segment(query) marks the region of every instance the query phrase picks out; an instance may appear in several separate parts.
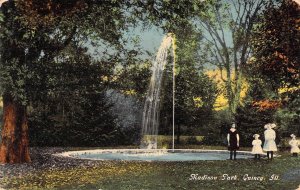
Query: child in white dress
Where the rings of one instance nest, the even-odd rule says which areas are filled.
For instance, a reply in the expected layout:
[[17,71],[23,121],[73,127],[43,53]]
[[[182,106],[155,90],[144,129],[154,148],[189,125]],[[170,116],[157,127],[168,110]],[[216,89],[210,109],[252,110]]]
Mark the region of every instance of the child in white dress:
[[263,148],[263,150],[267,152],[267,155],[268,159],[273,159],[273,152],[276,151],[277,151],[277,146],[275,141],[276,137],[276,134],[275,131],[271,128],[275,128],[276,126],[275,124],[271,123],[267,124],[263,127],[266,129],[264,133],[265,140]]
[[289,143],[291,147],[291,152],[293,156],[297,157],[299,152],[300,152],[299,145],[300,145],[294,134],[291,135],[292,139],[292,140],[289,141]]
[[255,138],[252,142],[253,147],[252,150],[252,154],[256,155],[255,156],[255,159],[260,159],[260,155],[263,154],[263,150],[261,146],[262,145],[262,141],[259,139],[260,135],[258,134],[254,134],[253,137]]

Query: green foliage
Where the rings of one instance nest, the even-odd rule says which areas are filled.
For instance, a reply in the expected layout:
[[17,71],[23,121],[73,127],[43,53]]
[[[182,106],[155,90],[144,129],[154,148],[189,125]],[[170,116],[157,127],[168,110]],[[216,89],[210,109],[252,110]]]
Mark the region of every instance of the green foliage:
[[253,68],[260,73],[273,85],[275,89],[281,88],[299,87],[299,70],[300,66],[299,61],[299,53],[300,43],[299,38],[300,34],[299,27],[299,5],[291,0],[283,0],[279,7],[276,3],[268,6],[261,16],[260,23],[255,29],[255,34],[252,43],[254,49]]
[[26,85],[25,81],[26,81],[32,77],[32,73],[26,65],[20,65],[19,61],[16,59],[12,59],[10,63],[7,63],[3,65],[0,65],[0,92],[4,92],[7,91],[11,92],[11,94],[16,100],[21,102],[25,106],[28,100],[27,97],[26,89]]
[[[88,1],[84,2],[80,1],[74,1],[70,3],[51,1],[48,2],[35,0],[29,3],[10,1],[3,4],[1,13],[3,20],[1,23],[1,72],[2,90],[12,95],[16,100],[22,102],[25,106],[30,100],[30,94],[27,94],[27,85],[38,83],[44,76],[44,70],[38,70],[46,68],[37,66],[36,64],[40,65],[52,63],[62,51],[72,45],[79,46],[90,41],[91,45],[96,44],[92,41],[103,41],[121,52],[123,46],[122,41],[122,31],[129,27],[125,22],[127,17],[122,10],[127,4],[121,1],[111,2],[106,1],[100,2]],[[36,80],[30,79],[34,75]],[[93,19],[98,17],[101,19]]]
[[213,114],[208,115],[208,114],[203,116],[203,120],[202,122],[206,124],[203,127],[199,128],[197,133],[204,135],[204,139],[201,143],[205,145],[212,145],[217,146],[215,145],[222,146],[227,146],[227,134],[232,122],[231,117],[230,119],[228,110],[221,110],[219,111],[214,111]]
[[116,71],[114,75],[116,79],[112,82],[113,88],[117,89],[123,93],[123,94],[131,96],[136,98],[142,101],[145,96],[147,92],[150,75],[151,73],[150,68],[151,64],[149,60],[144,61],[138,60],[137,60],[129,62],[125,67]]
[[[260,138],[263,139],[264,125],[268,123],[270,123],[274,121],[274,110],[266,110],[260,111],[249,102],[243,107],[239,107],[235,118],[238,126],[238,130],[240,135],[240,142],[241,146],[246,146],[251,147],[252,145],[252,141],[254,140],[253,136],[254,134],[258,134],[262,137]],[[277,137],[276,141],[280,139],[280,136],[277,127],[276,132],[277,130]]]
[[[213,106],[216,96],[217,89],[215,83],[205,75],[201,69],[196,67],[196,63],[198,59],[198,55],[197,53],[199,46],[201,34],[197,33],[192,26],[186,28],[178,27],[175,32],[176,40],[176,71],[175,80],[176,84],[175,89],[175,116],[176,134],[179,136],[183,134],[191,135],[192,134],[197,134],[199,128],[203,128],[208,125],[211,120],[213,114],[212,113]],[[166,71],[163,84],[160,120],[161,125],[159,129],[162,134],[171,134],[172,116],[172,60],[169,60],[169,63],[166,67]]]
[[265,83],[264,87],[268,93],[264,93],[264,98],[279,101],[281,102],[281,107],[276,111],[275,119],[282,129],[283,135],[288,136],[292,133],[295,133],[299,135],[299,107],[300,103],[299,90],[300,83],[299,78],[300,58],[299,53],[300,43],[299,39],[300,34],[299,25],[299,5],[291,0],[284,0],[279,3],[270,4],[263,13],[260,18],[260,23],[255,29],[255,34],[252,43],[254,51],[253,57],[249,67],[258,79],[256,79],[256,83]]
[[134,1],[133,11],[133,15],[132,20],[137,18],[143,21],[144,25],[148,25],[153,24],[162,28],[166,33],[171,32],[175,32],[178,26],[184,27],[193,23],[193,19],[195,15],[199,12],[199,10],[205,9],[205,4],[211,2],[209,1],[204,2],[196,0],[190,1],[192,0],[187,0],[177,1],[176,3],[172,2],[174,1],[162,0],[157,1],[152,0],[148,1]]
[[[109,145],[124,144],[123,135],[121,131],[117,126],[115,118],[110,112],[109,107],[111,105],[106,105],[103,93],[97,94],[86,94],[79,98],[79,96],[75,105],[71,108],[66,105],[60,105],[59,108],[64,109],[62,114],[59,109],[49,113],[44,110],[39,112],[35,107],[29,119],[30,129],[29,127],[30,135],[30,140],[31,146],[104,146]],[[46,99],[52,102],[58,99]],[[50,107],[51,105],[44,103],[44,106]]]
[[214,68],[218,69],[221,74],[221,79],[224,84],[222,87],[228,101],[229,111],[233,120],[235,112],[241,101],[242,82],[244,78],[244,69],[252,50],[251,49],[250,43],[253,33],[253,28],[260,13],[268,2],[267,0],[250,0],[246,1],[212,1],[212,3],[207,3],[206,9],[199,12],[197,19],[199,24],[198,25],[199,30],[203,31],[203,38],[200,52],[201,62],[199,63],[212,65]]
[[[255,106],[255,102],[261,101],[267,98],[277,99],[277,94],[272,93],[271,89],[270,84],[263,80],[264,78],[258,73],[253,70],[248,70],[247,75],[246,74],[248,81],[249,85],[245,99],[244,104],[239,106],[236,113],[235,118],[240,136],[241,146],[252,146],[253,135],[258,133],[263,141],[264,124],[271,123],[275,122],[275,117],[276,109],[272,109],[266,108],[268,109],[260,108],[259,106]],[[277,133],[277,141],[280,134],[277,127],[276,131]]]
[[[3,120],[3,108],[4,107],[0,106],[0,131],[1,131],[3,124],[2,126]],[[0,137],[0,141],[1,143],[1,139]],[[0,101],[2,101],[1,98]]]
[[[299,136],[300,134],[300,130],[299,125],[300,119],[299,114],[300,116],[299,104],[298,102],[298,107],[294,107],[297,109],[285,108],[283,108],[278,110],[275,115],[275,119],[277,122],[281,127],[283,132],[282,132],[285,137],[290,137],[291,134],[296,134],[294,135]],[[299,99],[298,100],[299,102]]]
[[[31,97],[30,114],[29,119],[30,123],[30,141],[32,145],[47,146],[96,146],[112,144],[118,144],[118,135],[121,135],[121,131],[117,127],[115,118],[110,111],[111,106],[106,99],[106,81],[102,81],[104,76],[112,72],[112,68],[106,67],[106,63],[98,62],[93,62],[90,57],[86,55],[84,51],[80,48],[75,51],[78,54],[71,54],[75,49],[72,48],[62,54],[61,62],[50,63],[43,65],[36,65],[38,70],[43,70],[48,73],[34,76],[33,80],[37,80],[35,77],[43,76],[43,80],[39,80],[39,82],[31,83],[30,89]],[[65,54],[69,55],[67,59]]]
[[[1,16],[0,29],[2,34],[0,37],[1,43],[0,76],[0,90],[1,94],[5,93],[9,93],[13,96],[15,100],[25,105],[27,101],[26,86],[26,80],[30,78],[31,74],[30,69],[26,63],[25,41],[22,37],[27,30],[23,28],[18,19],[18,14],[12,11],[14,8],[10,9],[6,7],[8,3],[5,3],[5,5],[1,12]],[[18,30],[14,29],[18,28]]]
[[83,98],[78,103],[81,109],[81,111],[74,113],[74,117],[70,118],[72,124],[70,128],[66,130],[66,133],[70,135],[70,142],[74,142],[71,144],[74,146],[92,146],[115,145],[124,143],[118,141],[123,140],[118,137],[120,134],[120,130],[118,130],[115,118],[113,116],[110,112],[110,105],[105,102],[105,98],[103,94],[99,93],[92,93],[87,95]]

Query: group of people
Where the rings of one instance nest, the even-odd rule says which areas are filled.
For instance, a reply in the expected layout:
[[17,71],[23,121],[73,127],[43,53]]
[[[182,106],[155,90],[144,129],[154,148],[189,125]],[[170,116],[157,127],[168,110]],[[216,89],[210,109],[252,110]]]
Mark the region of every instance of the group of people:
[[[254,158],[256,159],[260,159],[261,154],[263,154],[263,150],[267,152],[267,158],[269,159],[273,159],[274,152],[277,151],[277,146],[275,141],[276,137],[276,132],[272,129],[276,127],[277,126],[273,123],[269,123],[264,126],[265,130],[266,129],[264,132],[264,136],[265,140],[262,148],[262,142],[259,138],[260,136],[259,134],[255,134],[253,135],[254,139],[252,142],[253,147],[252,150],[252,154],[254,154]],[[232,159],[236,160],[236,156],[237,154],[236,152],[239,148],[239,144],[240,138],[238,133],[236,129],[236,125],[232,123],[232,127],[231,127],[227,136],[228,145],[228,149],[230,152],[230,157],[231,161]],[[299,146],[300,144],[296,138],[295,134],[291,134],[291,138],[292,138],[289,142],[290,147],[291,145],[291,152],[293,156],[297,157],[299,152],[300,152]]]

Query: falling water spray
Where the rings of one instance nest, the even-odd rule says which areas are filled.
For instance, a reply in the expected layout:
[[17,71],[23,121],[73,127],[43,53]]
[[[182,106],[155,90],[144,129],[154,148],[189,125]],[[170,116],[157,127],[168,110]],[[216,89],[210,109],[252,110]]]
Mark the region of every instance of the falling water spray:
[[167,62],[168,53],[171,46],[172,46],[173,52],[172,50],[173,56],[173,145],[172,147],[174,151],[174,125],[175,95],[175,47],[176,49],[174,36],[172,33],[168,33],[168,34],[163,40],[161,44],[157,53],[156,58],[153,64],[152,69],[152,74],[145,102],[143,114],[141,139],[141,143],[140,147],[144,149],[157,149],[157,140],[159,121],[160,106],[162,81],[164,72]]

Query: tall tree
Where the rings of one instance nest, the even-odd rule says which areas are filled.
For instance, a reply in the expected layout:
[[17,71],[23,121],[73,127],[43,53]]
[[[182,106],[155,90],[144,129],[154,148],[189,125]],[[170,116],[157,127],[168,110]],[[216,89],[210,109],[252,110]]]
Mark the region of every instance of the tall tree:
[[30,145],[49,146],[92,146],[108,144],[110,139],[118,132],[110,133],[116,129],[115,119],[110,111],[110,105],[106,98],[106,93],[107,85],[105,80],[103,80],[103,76],[108,76],[112,71],[113,65],[106,62],[96,61],[92,61],[90,55],[86,54],[86,49],[72,43],[69,47],[64,50],[59,56],[59,62],[49,63],[42,68],[48,73],[44,76],[45,83],[43,88],[37,85],[34,85],[39,89],[30,100],[29,129]]
[[28,130],[26,108],[24,105],[25,98],[24,75],[26,76],[25,53],[24,48],[21,44],[21,39],[26,32],[19,22],[15,22],[15,16],[19,16],[12,11],[15,9],[14,5],[10,2],[3,5],[2,17],[4,17],[1,27],[3,33],[1,41],[1,61],[2,77],[7,80],[2,80],[4,89],[3,96],[4,107],[3,105],[4,113],[3,117],[2,142],[0,148],[0,163],[9,163],[30,162],[28,142]]
[[269,6],[263,14],[261,19],[261,23],[255,30],[255,35],[252,42],[254,51],[253,60],[249,65],[263,76],[272,84],[274,90],[278,90],[281,88],[292,88],[299,87],[300,59],[299,52],[300,44],[299,35],[300,37],[299,22],[300,8],[296,3],[291,0],[283,0],[279,7],[277,4]]
[[229,111],[233,118],[240,101],[240,93],[242,89],[243,69],[245,66],[251,53],[250,42],[257,17],[267,3],[267,0],[249,0],[243,1],[227,0],[225,1],[213,1],[213,3],[207,5],[207,9],[200,12],[199,17],[200,28],[204,33],[203,45],[201,50],[203,53],[202,57],[203,59],[203,63],[211,64],[220,70],[222,80],[225,84],[225,90],[228,101]]
[[[4,110],[4,124],[2,132],[2,140],[0,154],[0,163],[11,163],[30,162],[28,143],[27,106],[30,95],[33,91],[28,90],[28,87],[33,84],[43,83],[43,65],[52,62],[56,59],[58,54],[74,40],[80,40],[87,41],[87,36],[96,39],[101,39],[116,46],[116,48],[120,48],[119,41],[121,34],[122,27],[124,27],[124,18],[121,6],[125,3],[119,2],[100,2],[97,4],[92,1],[74,1],[70,2],[44,1],[33,0],[24,2],[20,1],[10,1],[2,5],[1,40],[1,64]],[[37,81],[31,80],[33,75],[37,75]],[[95,20],[91,19],[97,16],[103,19]],[[33,70],[39,68],[41,70]]]
[[278,3],[270,4],[260,17],[260,24],[255,29],[254,37],[252,41],[253,49],[253,57],[248,66],[258,76],[256,81],[261,81],[268,85],[269,93],[264,99],[258,102],[258,106],[262,107],[266,105],[277,108],[277,121],[281,126],[285,130],[300,134],[299,128],[300,100],[299,91],[300,93],[300,80],[299,76],[300,70],[300,57],[299,53],[300,45],[300,31],[299,27],[300,11],[300,6],[295,2],[291,0],[283,0]]

